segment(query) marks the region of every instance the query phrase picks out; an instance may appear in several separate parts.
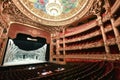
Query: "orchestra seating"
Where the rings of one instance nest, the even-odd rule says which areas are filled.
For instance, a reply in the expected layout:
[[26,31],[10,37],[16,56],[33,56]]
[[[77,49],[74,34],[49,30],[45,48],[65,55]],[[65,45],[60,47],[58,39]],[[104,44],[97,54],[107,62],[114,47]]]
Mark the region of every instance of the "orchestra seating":
[[48,63],[33,65],[17,66],[1,67],[0,68],[0,80],[113,80],[114,76],[114,62],[110,61],[99,61],[97,62],[73,62],[75,63],[70,62],[65,65],[63,65],[52,63]]

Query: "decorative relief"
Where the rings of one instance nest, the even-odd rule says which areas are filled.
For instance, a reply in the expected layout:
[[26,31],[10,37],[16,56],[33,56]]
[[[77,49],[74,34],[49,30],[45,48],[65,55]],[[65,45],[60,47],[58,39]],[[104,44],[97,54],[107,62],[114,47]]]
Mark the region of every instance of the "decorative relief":
[[36,30],[29,30],[29,32],[33,35],[39,35],[39,32]]
[[101,15],[101,10],[103,5],[101,4],[103,3],[102,0],[98,0],[96,1],[95,1],[91,9],[91,12],[93,12],[93,14],[97,15]]
[[7,10],[11,11],[9,9],[9,7],[10,1],[8,0],[4,0],[0,2],[0,21],[1,27],[5,28],[9,28],[10,18],[9,20],[9,15],[7,14]]
[[[32,26],[37,28],[37,27],[49,32],[53,32],[57,31],[57,28],[55,27],[44,26],[37,22],[36,22],[29,18],[25,15],[22,13],[21,12],[14,4],[11,0],[9,3],[9,5],[6,1],[7,6],[10,6],[8,7],[4,7],[2,11],[2,13],[6,13],[3,15],[7,14],[5,15],[9,15],[9,18],[11,22],[10,21],[11,25],[13,23],[26,24],[24,25],[30,24],[27,26]],[[2,21],[4,20],[1,18],[0,19],[0,26],[4,28],[5,26],[6,28],[6,23]],[[33,16],[31,17],[36,19],[36,17]],[[37,20],[40,21],[41,21],[41,19]],[[30,13],[27,14],[30,15]],[[23,10],[25,11],[24,8]]]
[[1,28],[0,26],[0,37],[1,37],[3,30],[2,26]]

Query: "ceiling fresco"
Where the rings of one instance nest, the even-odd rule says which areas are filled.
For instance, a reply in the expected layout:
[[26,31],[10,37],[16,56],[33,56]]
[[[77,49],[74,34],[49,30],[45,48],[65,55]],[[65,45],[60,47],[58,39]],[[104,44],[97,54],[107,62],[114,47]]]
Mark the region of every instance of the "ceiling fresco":
[[62,20],[69,18],[76,14],[82,10],[82,8],[86,5],[88,0],[20,0],[23,5],[30,11],[37,16],[43,18],[43,19],[56,20],[56,21],[59,20],[59,21]]
[[52,16],[58,16],[62,14],[65,14],[69,12],[74,8],[76,8],[78,4],[78,0],[66,0],[68,1],[62,0],[30,0],[28,1],[32,2],[33,6],[34,4],[33,8],[35,8],[39,10],[43,11],[48,14]]
[[21,11],[22,12],[26,15],[33,20],[37,22],[40,22],[41,24],[53,26],[63,26],[63,24],[66,25],[71,23],[77,20],[85,14],[90,7],[93,4],[91,3],[95,0],[13,0],[13,1],[15,4]]

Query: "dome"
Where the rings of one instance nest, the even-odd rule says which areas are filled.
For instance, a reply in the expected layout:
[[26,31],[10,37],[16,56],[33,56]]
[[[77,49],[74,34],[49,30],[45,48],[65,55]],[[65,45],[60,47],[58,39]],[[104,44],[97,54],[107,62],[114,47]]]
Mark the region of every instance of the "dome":
[[18,7],[18,9],[28,17],[35,21],[40,23],[44,25],[55,26],[64,26],[72,23],[78,20],[85,15],[92,5],[92,2],[93,4],[94,0],[18,0],[20,1],[16,0],[13,0],[14,4]]

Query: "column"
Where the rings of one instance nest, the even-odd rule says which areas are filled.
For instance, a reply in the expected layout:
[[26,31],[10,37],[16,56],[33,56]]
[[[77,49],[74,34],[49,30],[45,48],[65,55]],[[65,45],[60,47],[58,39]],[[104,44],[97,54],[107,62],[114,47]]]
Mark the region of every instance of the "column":
[[65,29],[63,27],[63,53],[65,56]]
[[105,5],[106,13],[108,16],[111,22],[112,28],[114,32],[117,45],[118,45],[119,50],[120,52],[120,42],[119,38],[120,40],[119,32],[114,23],[115,20],[114,19],[112,14],[111,13],[111,8],[108,0],[103,0],[105,1]]
[[56,44],[56,62],[59,63],[59,58],[60,54],[59,49],[60,47],[59,43],[60,45],[59,40],[59,35],[57,33]]
[[67,63],[65,61],[66,52],[65,54],[65,28],[63,28],[63,57],[64,55],[63,59],[63,61],[64,59],[63,64]]
[[53,57],[53,35],[51,33],[51,37],[50,46],[50,61],[54,61],[51,59],[53,59],[52,55]]
[[118,46],[120,52],[120,39],[119,41],[120,38],[119,33],[117,28],[115,27],[114,22],[115,21],[114,18],[110,18],[110,19],[112,26],[115,36],[116,42]]
[[103,39],[104,43],[105,50],[108,55],[110,52],[110,51],[109,47],[107,43],[107,39],[104,28],[102,20],[100,15],[97,15],[97,18],[98,24],[100,27]]

